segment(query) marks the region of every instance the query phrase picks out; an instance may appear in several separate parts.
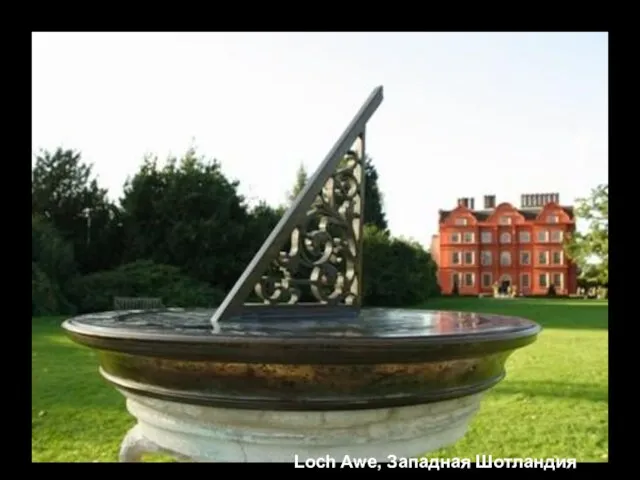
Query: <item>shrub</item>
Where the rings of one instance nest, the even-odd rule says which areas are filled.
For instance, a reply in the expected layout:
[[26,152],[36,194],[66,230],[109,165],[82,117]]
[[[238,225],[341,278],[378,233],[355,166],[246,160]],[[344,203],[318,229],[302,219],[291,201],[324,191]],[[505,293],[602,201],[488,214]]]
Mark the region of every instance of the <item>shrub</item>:
[[52,224],[40,216],[32,215],[32,316],[74,313],[74,307],[67,299],[67,286],[76,273],[76,265],[74,257],[73,248],[69,242],[65,241]]
[[32,316],[42,316],[74,313],[75,307],[68,302],[57,283],[53,282],[41,268],[36,263],[32,262]]
[[363,302],[366,306],[388,306],[393,307],[417,305],[440,293],[436,277],[436,267],[430,255],[417,243],[390,237],[387,233],[368,225],[365,229],[363,260],[363,279],[364,283]]
[[63,284],[74,276],[77,271],[72,244],[64,240],[55,227],[45,219],[39,216],[32,216],[32,262],[37,263],[40,269],[53,281]]
[[120,267],[114,270],[95,273],[78,278],[73,282],[72,291],[72,298],[81,313],[110,310],[113,308],[113,298],[117,296],[134,297],[160,297],[166,306],[179,307],[213,307],[220,303],[224,297],[224,293],[208,285],[185,276],[177,267],[157,264],[150,261],[137,261]]

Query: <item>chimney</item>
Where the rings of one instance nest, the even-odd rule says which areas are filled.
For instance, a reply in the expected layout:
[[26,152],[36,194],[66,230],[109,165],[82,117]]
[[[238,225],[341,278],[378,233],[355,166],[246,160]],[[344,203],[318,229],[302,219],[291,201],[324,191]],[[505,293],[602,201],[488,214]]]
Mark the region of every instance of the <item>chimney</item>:
[[484,198],[484,209],[491,209],[495,208],[495,195],[485,195]]

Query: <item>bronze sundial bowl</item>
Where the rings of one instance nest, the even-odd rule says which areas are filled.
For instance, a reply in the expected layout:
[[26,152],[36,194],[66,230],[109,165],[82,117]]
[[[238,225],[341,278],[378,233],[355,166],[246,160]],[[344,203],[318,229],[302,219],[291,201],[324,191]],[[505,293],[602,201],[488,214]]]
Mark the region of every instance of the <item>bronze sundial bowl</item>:
[[[268,462],[313,462],[317,459],[387,461],[418,456],[460,440],[486,392],[505,376],[505,360],[517,349],[534,342],[541,328],[526,319],[451,312],[361,308],[361,264],[365,125],[382,101],[382,87],[376,88],[293,204],[277,225],[221,305],[212,311],[175,309],[106,312],[81,316],[66,321],[63,326],[75,341],[99,351],[101,374],[126,396],[128,410],[138,421],[122,442],[120,461],[138,461],[144,452],[161,451],[191,461]],[[265,301],[262,305],[245,303],[252,289]],[[305,290],[314,303],[299,301]]]

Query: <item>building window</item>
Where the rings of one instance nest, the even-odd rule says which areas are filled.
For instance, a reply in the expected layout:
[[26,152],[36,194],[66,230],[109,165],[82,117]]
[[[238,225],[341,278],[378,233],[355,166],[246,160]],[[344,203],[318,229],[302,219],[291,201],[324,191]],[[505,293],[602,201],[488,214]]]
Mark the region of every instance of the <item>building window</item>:
[[547,217],[547,223],[548,223],[552,224],[559,223],[559,216],[555,215],[551,215]]
[[464,263],[467,265],[473,265],[474,263],[474,256],[473,252],[465,252],[464,255]]
[[482,251],[481,254],[481,264],[484,266],[488,266],[492,264],[492,252],[490,251]]
[[482,276],[482,286],[486,288],[491,287],[492,281],[492,274],[490,273],[483,273]]
[[511,265],[511,253],[507,251],[505,251],[500,253],[500,265],[503,266],[507,266]]
[[502,225],[511,225],[512,222],[512,218],[509,216],[501,216],[499,219],[499,224]]
[[457,273],[453,273],[452,278],[452,287],[460,286],[460,281],[459,274]]
[[520,251],[520,264],[523,265],[530,265],[531,260],[530,257],[530,252],[526,251],[522,251],[521,253]]
[[548,231],[542,230],[540,232],[539,230],[537,236],[538,242],[544,243],[548,241]]
[[503,232],[500,236],[500,243],[506,243],[504,244],[511,243],[511,234],[507,232]]
[[491,243],[492,241],[492,236],[491,232],[482,232],[481,235],[481,242],[485,244]]
[[563,274],[561,273],[554,273],[553,276],[553,285],[556,287],[562,288],[563,284]]
[[550,252],[543,251],[538,253],[538,264],[543,265],[547,265],[548,263],[548,253]]
[[519,242],[522,243],[528,243],[531,241],[530,232],[528,231],[520,231],[519,234]]
[[521,287],[522,289],[526,289],[530,288],[530,278],[528,273],[525,273],[521,275]]
[[459,233],[452,233],[450,238],[452,243],[460,243],[461,237]]
[[465,286],[470,287],[472,287],[474,284],[474,277],[473,273],[465,273],[464,276]]
[[562,265],[562,252],[560,251],[554,251],[552,255],[552,264],[557,265]]
[[563,236],[563,232],[559,230],[555,230],[551,232],[551,234],[550,239],[551,237],[551,242],[553,242],[557,243],[562,242]]
[[539,287],[543,288],[547,288],[548,286],[548,275],[546,274],[540,274],[539,277]]
[[473,243],[474,241],[474,233],[470,232],[465,232],[463,235],[463,242],[466,243]]
[[458,265],[461,263],[461,259],[460,252],[453,252],[452,255],[452,264],[457,265]]
[[468,219],[466,218],[456,218],[454,223],[456,224],[454,225],[464,226],[468,225]]

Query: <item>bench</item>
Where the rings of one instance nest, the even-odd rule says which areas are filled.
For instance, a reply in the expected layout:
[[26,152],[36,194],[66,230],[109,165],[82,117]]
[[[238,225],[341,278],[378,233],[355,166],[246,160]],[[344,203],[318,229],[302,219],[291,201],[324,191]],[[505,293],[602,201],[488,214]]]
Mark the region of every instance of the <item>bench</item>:
[[164,306],[161,298],[155,297],[114,297],[114,310],[137,310],[160,309],[164,308]]

